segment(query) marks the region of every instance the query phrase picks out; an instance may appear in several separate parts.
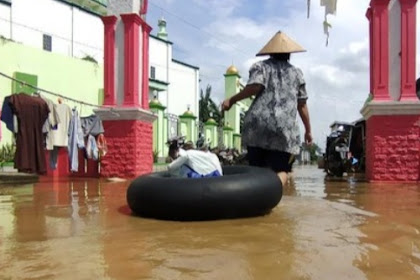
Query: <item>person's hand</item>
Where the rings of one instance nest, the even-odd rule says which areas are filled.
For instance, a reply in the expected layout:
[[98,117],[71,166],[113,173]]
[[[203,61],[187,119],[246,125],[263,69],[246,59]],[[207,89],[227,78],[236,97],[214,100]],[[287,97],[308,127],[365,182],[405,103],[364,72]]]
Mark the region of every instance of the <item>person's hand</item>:
[[229,97],[228,99],[224,100],[221,106],[222,111],[226,111],[230,110],[231,106],[232,108],[233,103]]
[[313,141],[313,140],[311,132],[306,132],[304,138],[305,136],[305,143],[309,146],[311,146]]

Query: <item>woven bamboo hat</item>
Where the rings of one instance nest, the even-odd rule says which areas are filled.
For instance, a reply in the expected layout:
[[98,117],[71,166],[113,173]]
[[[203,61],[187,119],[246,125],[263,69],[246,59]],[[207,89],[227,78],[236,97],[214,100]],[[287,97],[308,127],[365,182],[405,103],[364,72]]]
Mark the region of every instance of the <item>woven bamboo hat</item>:
[[296,42],[289,37],[283,32],[279,31],[274,35],[271,39],[257,54],[257,56],[259,56],[280,53],[290,53],[305,52],[306,50]]

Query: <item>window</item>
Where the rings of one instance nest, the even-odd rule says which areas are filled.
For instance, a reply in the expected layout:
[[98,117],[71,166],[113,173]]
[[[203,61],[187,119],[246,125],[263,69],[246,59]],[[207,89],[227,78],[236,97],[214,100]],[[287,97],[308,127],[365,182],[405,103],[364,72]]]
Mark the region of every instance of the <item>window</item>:
[[150,78],[152,79],[156,79],[155,76],[156,74],[156,70],[154,66],[151,66],[150,73]]
[[52,37],[49,35],[44,34],[43,37],[43,49],[47,51],[51,51],[52,49]]

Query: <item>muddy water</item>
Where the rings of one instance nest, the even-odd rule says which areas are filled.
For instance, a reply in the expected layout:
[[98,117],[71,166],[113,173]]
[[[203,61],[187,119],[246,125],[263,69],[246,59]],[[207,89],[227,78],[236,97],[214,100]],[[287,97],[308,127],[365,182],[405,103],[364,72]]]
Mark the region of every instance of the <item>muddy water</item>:
[[166,222],[151,220],[130,216],[125,201],[126,183],[110,183],[97,181],[49,182],[18,186],[0,186],[0,279],[222,279],[420,279],[420,185],[371,185],[354,180],[340,181],[326,181],[321,170],[311,167],[297,167],[291,184],[286,190],[283,199],[270,215],[258,218],[210,222],[188,223]]

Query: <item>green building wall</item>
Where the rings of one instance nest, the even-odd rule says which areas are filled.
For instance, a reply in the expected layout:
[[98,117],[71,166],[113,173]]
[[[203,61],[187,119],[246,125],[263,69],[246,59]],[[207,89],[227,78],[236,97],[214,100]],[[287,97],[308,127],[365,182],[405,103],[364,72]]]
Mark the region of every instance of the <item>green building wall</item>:
[[[241,131],[240,127],[241,117],[241,112],[246,112],[251,104],[253,100],[249,98],[244,100],[243,100],[232,106],[232,108],[227,112],[225,112],[225,117],[223,141],[225,147],[230,148],[235,148],[241,151]],[[228,71],[225,75],[225,98],[229,98],[241,91],[245,87],[240,83],[241,76],[236,72],[230,73],[228,69]]]
[[[0,72],[20,79],[26,77],[37,77],[29,83],[36,83],[38,87],[47,90],[78,100],[97,105],[100,101],[103,84],[103,66],[98,64],[45,51],[9,41],[2,41],[0,44]],[[0,76],[0,95],[1,101],[3,103],[4,97],[22,90],[28,93],[33,91],[27,87],[23,88],[19,87],[10,80]],[[94,108],[80,105],[69,101],[63,100],[72,107],[76,106],[81,116],[86,116],[91,114]],[[7,129],[3,122],[1,123],[2,135],[0,145],[12,142],[12,135]],[[49,94],[41,92],[41,94],[57,103],[57,98]]]

